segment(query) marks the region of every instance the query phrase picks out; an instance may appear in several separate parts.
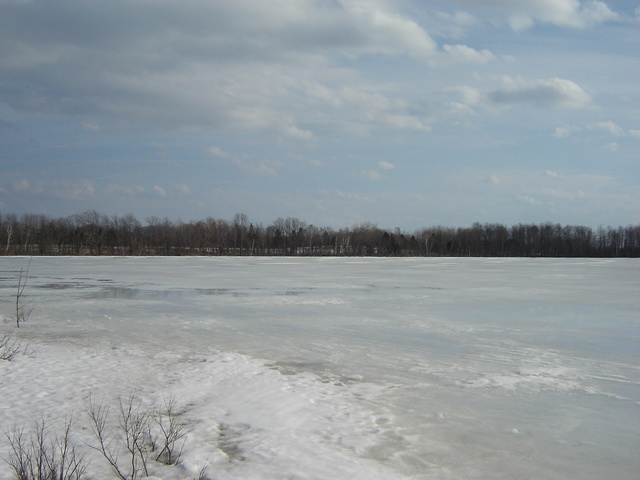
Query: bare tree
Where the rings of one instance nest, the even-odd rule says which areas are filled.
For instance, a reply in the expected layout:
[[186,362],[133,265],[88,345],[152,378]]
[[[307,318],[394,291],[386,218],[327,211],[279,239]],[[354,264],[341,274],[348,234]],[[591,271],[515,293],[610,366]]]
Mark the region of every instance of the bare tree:
[[26,308],[29,304],[23,304],[22,299],[29,275],[29,270],[31,262],[31,258],[26,269],[22,268],[20,269],[17,288],[15,299],[16,318],[16,325],[19,329],[21,323],[26,322],[30,316],[32,309],[30,308]]
[[9,254],[12,236],[13,230],[13,225],[9,223],[7,223],[6,230],[6,234],[7,238],[5,250],[5,255]]
[[144,226],[132,215],[108,217],[92,210],[64,218],[50,219],[43,215],[24,214],[18,218],[15,214],[0,214],[0,255],[47,255],[52,254],[99,255],[103,254],[162,255],[206,254],[219,255],[273,254],[282,255],[352,255],[457,256],[640,257],[640,224],[624,227],[600,227],[596,230],[583,226],[563,226],[559,224],[519,224],[510,226],[475,223],[469,227],[428,227],[411,233],[379,228],[375,224],[366,222],[349,228],[318,228],[293,217],[279,218],[265,228],[249,222],[246,214],[236,213],[231,221],[210,218],[195,222],[173,222],[166,218],[150,217],[146,219],[148,225]]
[[247,215],[243,213],[238,213],[234,215],[233,224],[235,229],[234,246],[234,251],[237,246],[237,241],[239,236],[240,242],[240,255],[243,255],[244,247],[244,240],[246,232],[248,219]]

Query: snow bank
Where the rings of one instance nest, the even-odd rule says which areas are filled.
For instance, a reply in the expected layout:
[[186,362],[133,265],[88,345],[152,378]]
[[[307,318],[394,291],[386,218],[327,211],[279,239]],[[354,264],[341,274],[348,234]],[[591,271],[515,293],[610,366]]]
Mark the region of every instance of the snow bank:
[[[38,338],[30,340],[31,356],[18,355],[12,362],[0,361],[0,389],[3,399],[0,408],[3,428],[9,432],[14,425],[32,427],[34,418],[44,417],[54,432],[70,415],[74,417],[79,448],[93,458],[89,469],[94,478],[112,478],[108,467],[100,456],[83,444],[94,444],[85,407],[89,395],[111,407],[115,426],[118,397],[127,397],[133,392],[146,405],[161,405],[164,398],[175,398],[184,411],[190,427],[180,468],[154,466],[154,474],[160,478],[186,478],[208,463],[210,476],[217,479],[234,478],[256,479],[281,478],[319,479],[336,478],[368,479],[399,478],[399,474],[364,456],[376,442],[381,429],[371,408],[381,388],[375,385],[324,378],[308,373],[283,375],[276,366],[244,355],[221,352],[185,356],[168,352],[151,352],[101,342],[99,338],[86,345],[58,338],[53,342]],[[7,441],[0,441],[0,457],[9,458]],[[7,467],[0,468],[0,479],[12,479]]]

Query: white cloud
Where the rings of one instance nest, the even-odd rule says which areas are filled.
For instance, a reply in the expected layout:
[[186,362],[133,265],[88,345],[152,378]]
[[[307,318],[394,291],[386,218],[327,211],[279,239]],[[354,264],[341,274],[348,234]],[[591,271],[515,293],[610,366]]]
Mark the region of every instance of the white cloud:
[[507,20],[507,22],[511,29],[516,32],[520,32],[529,29],[535,25],[534,19],[530,16],[522,14],[511,15]]
[[451,45],[445,44],[442,48],[443,52],[447,55],[447,58],[441,60],[437,65],[445,65],[453,63],[475,63],[482,64],[496,59],[496,56],[491,51],[484,49],[480,51],[472,48],[466,45]]
[[495,105],[507,106],[521,104],[529,104],[542,107],[546,106],[579,108],[587,106],[591,100],[590,96],[578,85],[570,80],[558,78],[531,80],[506,76],[502,78],[502,86],[488,94],[489,101]]
[[311,166],[316,167],[323,167],[323,162],[317,159],[309,159],[302,155],[290,152],[287,155],[287,157],[297,163]]
[[23,177],[22,179],[12,182],[11,186],[16,194],[31,194],[35,195],[43,193],[45,190],[45,184],[41,181],[32,181]]
[[575,125],[564,125],[566,126],[557,127],[554,132],[553,136],[556,138],[566,138],[570,136],[583,130],[583,128],[579,126]]
[[140,195],[145,193],[145,188],[141,186],[129,187],[120,186],[120,185],[111,184],[106,187],[104,191],[108,194],[113,194],[129,196],[133,196]]
[[[338,124],[348,131],[361,135],[367,135],[375,126],[390,127],[401,129],[430,131],[430,126],[425,114],[413,105],[405,101],[391,98],[371,87],[356,88],[348,84],[340,88],[334,89],[321,85],[314,81],[304,82],[302,87],[306,96],[310,97],[315,104],[315,110],[322,106],[326,106],[332,110],[339,110],[341,119]],[[334,112],[326,115],[334,124],[331,128],[337,128]]]
[[431,131],[431,127],[421,119],[415,116],[408,114],[397,114],[389,112],[384,112],[379,116],[379,120],[384,124],[399,129],[406,129],[419,130],[427,132]]
[[[425,28],[399,10],[393,2],[340,0],[333,1],[279,2],[220,0],[213,2],[163,0],[149,10],[144,2],[122,2],[114,9],[110,3],[71,0],[49,5],[36,29],[27,13],[28,2],[6,10],[0,37],[0,53],[3,59],[3,79],[13,86],[1,100],[16,110],[80,117],[86,128],[96,131],[114,121],[124,125],[141,124],[173,129],[232,128],[243,130],[265,130],[290,139],[305,141],[316,139],[316,125],[332,128],[350,127],[346,131],[368,131],[378,126],[429,131],[429,122],[397,100],[404,94],[374,85],[342,65],[365,55],[404,57],[429,65],[444,66],[461,63],[484,63],[496,58],[489,50],[477,50],[467,45],[444,45],[441,50]],[[461,27],[476,23],[474,16],[460,10],[451,16],[451,22]],[[363,92],[371,98],[356,105],[349,98],[349,91]],[[383,109],[367,103],[375,95],[388,104]],[[339,122],[327,109],[340,108]]]
[[208,149],[209,153],[216,157],[223,158],[229,158],[232,156],[228,153],[223,151],[223,150],[216,146],[213,146]]
[[621,16],[609,9],[609,7],[604,2],[598,1],[589,1],[584,3],[584,5],[581,10],[580,23],[577,27],[587,27],[599,24],[605,22],[619,20]]
[[611,121],[602,121],[589,125],[589,128],[593,130],[599,130],[608,133],[613,136],[621,137],[626,135],[625,131],[619,126],[615,123]]
[[538,23],[544,23],[566,28],[582,29],[594,26],[604,22],[620,20],[620,16],[609,8],[605,2],[592,0],[581,1],[577,0],[483,0],[483,2],[477,2],[473,0],[457,0],[457,3],[463,3],[473,8],[493,10],[497,15],[506,17],[507,24],[515,31],[519,32],[531,28]]
[[167,196],[166,190],[161,187],[157,185],[154,185],[153,187],[153,191],[154,191],[156,195],[163,198]]
[[277,176],[277,168],[282,166],[281,162],[270,162],[265,160],[261,161],[253,162],[247,160],[243,158],[235,158],[234,161],[235,164],[244,171],[253,175],[270,176]]
[[519,195],[515,197],[520,201],[528,204],[535,205],[543,205],[543,202],[533,197],[524,195]]
[[553,136],[557,138],[566,138],[572,135],[585,131],[602,132],[615,137],[636,137],[640,138],[640,130],[630,130],[626,131],[616,123],[610,120],[608,121],[601,121],[588,124],[583,127],[576,125],[566,125],[555,129]]
[[452,86],[450,87],[445,87],[444,91],[448,93],[453,93],[465,104],[473,106],[479,104],[482,100],[482,96],[481,92],[477,89],[469,86]]
[[590,196],[581,189],[578,189],[573,191],[565,189],[565,190],[560,189],[546,188],[540,188],[535,190],[539,196],[547,197],[547,201],[554,201],[554,202],[559,200],[573,202],[586,198]]
[[[435,41],[415,22],[407,18],[384,9],[379,2],[361,2],[350,0],[343,0],[339,2],[344,12],[337,15],[345,15],[348,22],[346,28],[355,29],[357,41],[349,48],[357,52],[370,53],[374,52],[383,53],[404,53],[418,57],[428,57],[434,54],[437,48]],[[309,26],[317,23],[312,11],[309,20]]]
[[246,155],[236,155],[223,151],[220,147],[213,146],[208,149],[209,153],[214,156],[219,158],[228,159],[232,163],[242,170],[253,175],[276,176],[277,174],[277,168],[282,167],[282,162],[265,160],[259,161],[253,161]]
[[315,192],[323,197],[328,198],[332,198],[337,197],[341,199],[352,200],[362,202],[372,202],[373,200],[371,197],[363,195],[346,192],[342,190],[333,190],[319,189]]
[[470,115],[474,115],[476,114],[475,110],[468,105],[460,102],[451,102],[448,104],[450,108],[450,112],[454,114]]
[[266,161],[262,161],[254,164],[251,164],[248,170],[250,172],[258,175],[275,176],[278,174],[277,169],[282,167],[282,162],[276,161],[272,161],[270,162]]
[[[504,76],[499,79],[500,85],[492,90],[485,94],[477,88],[465,85],[445,87],[443,91],[455,96],[458,101],[448,103],[453,113],[466,113],[475,114],[477,107],[510,107],[520,105],[530,105],[539,107],[572,108],[582,108],[588,106],[591,102],[591,97],[578,85],[570,80],[558,78],[529,80],[519,77]],[[581,128],[573,125],[565,125],[555,129],[553,136],[557,138],[564,138],[581,130]]]
[[93,181],[86,179],[77,179],[79,180],[61,182],[59,186],[53,190],[54,196],[66,199],[77,200],[89,197],[93,197],[95,194],[95,187]]
[[22,193],[31,191],[32,189],[31,185],[28,179],[23,178],[17,181],[12,184],[14,190],[19,193]]
[[445,37],[457,39],[463,38],[466,36],[468,29],[480,23],[480,20],[468,12],[459,10],[451,14],[444,12],[438,12],[437,15],[439,21],[434,27],[434,31],[439,35]]
[[367,171],[362,171],[361,174],[362,176],[371,180],[378,180],[382,178],[382,176],[379,172],[372,170],[365,170]]
[[[636,166],[628,163],[640,133],[628,106],[637,101],[638,89],[632,79],[633,49],[627,48],[632,20],[585,33],[560,29],[589,27],[616,17],[604,3],[579,0],[453,0],[445,2],[413,2],[386,0],[215,1],[171,0],[120,2],[4,2],[0,19],[0,134],[4,156],[16,157],[1,173],[5,203],[35,210],[43,206],[43,193],[61,187],[50,178],[77,178],[76,173],[93,178],[102,195],[93,202],[99,209],[124,212],[128,205],[141,209],[165,202],[162,215],[188,216],[178,208],[200,197],[211,203],[210,190],[219,184],[253,191],[253,200],[277,191],[271,198],[285,198],[288,188],[312,193],[319,180],[326,189],[350,191],[349,181],[377,180],[375,200],[392,188],[405,198],[439,184],[443,169],[461,171],[471,165],[486,167],[469,186],[469,201],[460,202],[457,190],[443,188],[438,202],[459,202],[461,213],[484,193],[495,198],[481,207],[497,218],[518,194],[548,203],[548,198],[528,186],[530,178],[500,171],[501,165],[537,162],[536,181],[559,188],[568,179],[544,173],[546,167],[569,173],[585,168],[630,172],[621,183],[633,181]],[[224,204],[231,212],[267,209],[239,194]],[[195,162],[198,150],[209,160],[192,169],[175,167],[183,157]],[[430,213],[442,208],[407,204],[407,209],[425,208],[414,217],[430,223]],[[214,184],[204,193],[195,191],[199,176],[206,175]],[[278,202],[269,207],[279,215],[296,202]],[[604,154],[607,142],[618,142],[618,154]],[[160,157],[169,168],[152,169],[151,161]],[[381,209],[371,207],[369,219],[378,221]],[[122,148],[109,148],[114,138],[124,138]],[[403,162],[390,175],[391,158]],[[471,212],[446,221],[463,223]],[[317,169],[309,173],[310,165],[323,165],[321,181]],[[514,35],[513,30],[532,29],[525,35]],[[551,108],[590,108],[545,112]],[[39,16],[27,15],[38,4]],[[102,162],[111,160],[107,176]],[[169,204],[157,195],[175,198]],[[318,222],[301,211],[299,216]]]
[[293,126],[289,126],[284,128],[285,135],[290,138],[298,139],[303,140],[310,140],[314,139],[314,135],[311,131],[299,129],[298,127]]
[[93,132],[97,132],[101,130],[101,127],[95,123],[85,122],[82,125],[82,126],[85,130]]
[[175,187],[176,191],[183,195],[191,195],[191,191],[189,187],[184,183],[180,183],[178,184],[174,184],[174,189]]

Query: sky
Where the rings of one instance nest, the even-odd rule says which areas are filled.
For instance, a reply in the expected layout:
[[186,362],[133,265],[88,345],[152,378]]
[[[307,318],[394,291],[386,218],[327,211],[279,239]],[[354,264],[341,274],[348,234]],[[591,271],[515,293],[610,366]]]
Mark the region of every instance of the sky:
[[111,0],[107,2],[75,0],[0,0],[0,213],[29,213],[60,217],[94,209],[103,214],[192,221],[210,217],[231,220],[236,213],[245,213],[251,223],[268,225],[278,218],[296,217],[309,224],[339,228],[366,223],[407,230],[438,225],[467,226],[475,222],[508,224],[549,222],[574,225],[613,226],[640,223],[640,0],[392,0]]

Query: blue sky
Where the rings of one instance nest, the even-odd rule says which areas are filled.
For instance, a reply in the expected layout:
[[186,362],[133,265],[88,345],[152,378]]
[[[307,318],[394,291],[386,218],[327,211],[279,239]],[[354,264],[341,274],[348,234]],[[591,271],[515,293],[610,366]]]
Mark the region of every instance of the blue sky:
[[507,224],[541,222],[596,226],[636,224],[640,217],[640,1],[516,0],[393,0],[111,0],[107,2],[72,0],[0,0],[0,212],[64,216],[92,209],[108,215],[132,213],[142,221],[151,216],[187,221],[211,217],[231,220],[235,213],[246,213],[250,221],[267,225],[279,217],[295,217],[317,226],[345,227],[365,222],[406,230],[435,225],[465,226],[477,221]]

